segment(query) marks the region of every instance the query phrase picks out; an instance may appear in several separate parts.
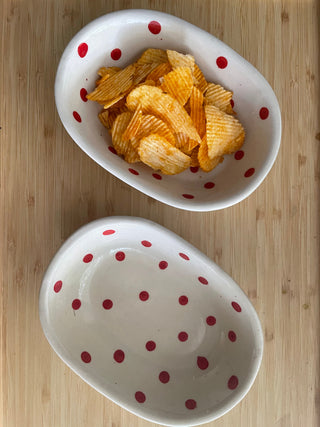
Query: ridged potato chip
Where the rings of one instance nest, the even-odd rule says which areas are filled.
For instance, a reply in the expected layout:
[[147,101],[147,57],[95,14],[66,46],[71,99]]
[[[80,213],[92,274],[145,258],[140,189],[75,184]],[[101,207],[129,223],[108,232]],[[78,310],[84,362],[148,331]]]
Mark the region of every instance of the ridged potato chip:
[[136,70],[134,75],[133,84],[135,86],[142,82],[152,71],[153,70],[156,68],[157,64],[151,64],[147,63],[149,64],[141,64],[136,66]]
[[117,97],[112,99],[106,103],[104,103],[104,109],[108,109],[112,106],[118,103],[120,100],[125,99],[125,94],[122,94]]
[[205,92],[205,103],[208,105],[212,105],[229,114],[232,114],[233,112],[230,102],[234,93],[225,89],[221,86],[213,83],[209,83]]
[[206,136],[205,135],[200,145],[198,152],[198,161],[201,168],[204,172],[209,172],[212,170],[220,163],[224,160],[222,156],[218,156],[211,158],[209,157],[208,152],[208,148]]
[[109,76],[116,74],[119,71],[121,71],[121,68],[117,67],[102,67],[98,70],[97,74],[101,77],[102,77],[107,74],[109,74]]
[[197,141],[191,140],[186,134],[182,133],[176,133],[176,147],[184,153],[188,155],[190,155],[194,148],[199,145]]
[[169,143],[166,139],[156,134],[152,134],[141,139],[138,151],[141,161],[156,170],[159,170],[163,173],[169,175],[173,175],[181,172],[187,169],[190,165],[191,159]]
[[200,165],[199,166],[198,154],[200,146],[198,144],[198,146],[194,148],[190,156],[191,162],[190,166],[193,167],[199,167]]
[[193,87],[193,78],[192,73],[189,67],[178,67],[164,76],[163,82],[160,88],[169,94],[178,101],[181,105],[185,105],[189,98]]
[[142,117],[140,126],[137,135],[130,141],[134,148],[137,149],[139,145],[142,138],[154,133],[166,139],[170,144],[174,146],[176,145],[176,141],[175,137],[173,133],[167,125],[167,124],[160,119],[152,115],[143,115]]
[[192,73],[194,72],[195,61],[193,56],[188,54],[187,55],[171,50],[167,50],[167,55],[169,62],[171,65],[173,69],[180,67],[189,67]]
[[150,63],[159,64],[163,62],[167,62],[168,60],[167,54],[164,50],[160,49],[152,48],[150,48],[143,52],[143,53],[136,63],[139,64],[148,64]]
[[191,93],[189,104],[190,108],[190,116],[201,138],[205,135],[206,129],[206,121],[204,109],[203,105],[204,99],[202,92],[196,87],[193,87]]
[[215,157],[230,154],[240,149],[244,142],[245,134],[243,127],[239,121],[234,117],[225,113],[214,106],[209,105],[205,106],[206,124],[206,133],[208,149],[208,154],[211,159]]
[[146,80],[152,80],[157,84],[159,79],[168,73],[172,70],[172,68],[169,62],[165,62],[158,65],[157,66],[146,78]]
[[109,113],[108,111],[104,111],[100,113],[99,112],[98,117],[100,121],[103,125],[104,126],[109,129],[111,127],[108,119]]
[[140,107],[138,107],[135,111],[122,136],[123,141],[128,141],[136,136],[138,132],[141,125],[142,117],[142,111]]
[[128,141],[124,141],[122,137],[125,131],[133,116],[133,112],[124,112],[116,117],[112,127],[112,139],[113,145],[115,149],[119,155],[123,155],[127,162],[132,163],[139,161],[139,156],[137,152]]
[[94,91],[87,95],[87,98],[93,101],[104,102],[105,104],[109,101],[115,98],[119,97],[119,95],[124,94],[133,86],[133,81],[136,68],[135,65],[132,64],[108,78],[108,79],[98,85]]
[[178,101],[177,101],[169,95],[162,92],[162,90],[156,87],[148,86],[141,86],[131,91],[127,97],[127,106],[132,111],[136,109],[139,104],[141,105],[143,113],[154,115],[167,123],[170,128],[175,132],[185,133],[190,139],[200,143],[201,139],[193,124],[192,120],[185,110]]
[[194,68],[193,75],[195,79],[196,80],[195,85],[201,92],[204,92],[206,89],[208,84],[201,70],[195,62]]

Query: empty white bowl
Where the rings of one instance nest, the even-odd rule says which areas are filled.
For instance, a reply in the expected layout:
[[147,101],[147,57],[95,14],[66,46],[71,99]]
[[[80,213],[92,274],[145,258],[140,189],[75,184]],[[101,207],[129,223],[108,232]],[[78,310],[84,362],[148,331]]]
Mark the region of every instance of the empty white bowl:
[[[63,54],[57,72],[55,86],[56,105],[63,124],[74,141],[93,159],[104,168],[122,180],[146,194],[169,205],[188,210],[199,211],[216,210],[230,206],[244,199],[258,187],[270,170],[276,158],[280,143],[281,131],[281,118],[277,100],[270,86],[257,70],[229,47],[210,34],[193,25],[171,15],[149,10],[123,10],[100,17],[83,28],[71,41]],[[233,155],[225,156],[225,161],[208,174],[194,167],[176,176],[165,176],[141,163],[130,165],[107,148],[111,147],[111,137],[99,121],[97,115],[101,108],[98,104],[86,100],[85,94],[93,90],[99,66],[117,66],[124,67],[138,58],[141,53],[149,47],[171,49],[192,54],[208,80],[215,82],[234,92],[233,101],[235,110],[246,131],[246,139],[243,148]]]
[[69,367],[94,388],[113,401],[135,414],[156,423],[175,426],[197,425],[218,418],[237,404],[249,390],[259,369],[263,351],[263,336],[258,316],[248,299],[235,282],[205,255],[175,234],[150,221],[128,217],[108,217],[84,226],[68,239],[54,257],[43,279],[39,303],[41,323],[46,336],[54,350]]

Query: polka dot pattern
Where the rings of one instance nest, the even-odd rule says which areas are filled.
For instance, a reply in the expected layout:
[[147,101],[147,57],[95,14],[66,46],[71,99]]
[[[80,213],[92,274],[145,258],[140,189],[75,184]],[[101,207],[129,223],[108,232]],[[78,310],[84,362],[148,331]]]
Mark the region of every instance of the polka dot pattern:
[[86,55],[88,51],[88,45],[85,43],[81,43],[78,47],[77,52],[78,50],[78,56],[79,54],[80,58],[84,58]]
[[135,394],[135,398],[138,403],[144,403],[146,401],[146,397],[144,393],[141,391],[137,391]]
[[231,304],[234,309],[236,312],[240,312],[242,311],[241,307],[237,302],[233,301]]
[[150,352],[155,350],[156,348],[156,343],[153,341],[151,340],[147,342],[145,346],[148,351],[150,351]]
[[250,177],[255,173],[255,169],[253,168],[249,168],[244,174],[244,175],[246,178]]
[[144,241],[141,241],[141,243],[144,247],[148,247],[148,248],[152,246],[152,243],[146,240],[142,240]]
[[231,342],[235,342],[237,338],[236,333],[233,331],[229,331],[228,333],[228,337]]
[[190,194],[182,194],[182,196],[186,199],[191,199],[189,200],[194,199],[194,196]]
[[123,350],[119,349],[115,351],[113,355],[114,360],[118,363],[122,363],[123,362],[125,358],[125,354]]
[[93,259],[93,255],[91,254],[86,254],[83,258],[83,262],[86,263],[90,263]]
[[62,287],[62,283],[63,284],[61,280],[57,281],[54,285],[54,291],[55,293],[59,293]]
[[117,48],[116,48],[112,50],[110,54],[111,58],[115,61],[119,60],[120,59],[122,54],[121,49]]
[[81,88],[80,93],[80,98],[81,98],[83,102],[87,102],[88,100],[86,96],[87,94],[87,90],[85,88]]
[[162,180],[162,176],[156,173],[153,173],[152,175],[155,179],[160,180]]
[[155,35],[159,34],[161,31],[161,24],[159,22],[155,21],[150,21],[148,25],[149,32]]
[[197,359],[197,364],[199,368],[199,369],[204,370],[208,369],[209,363],[206,357],[198,356]]
[[179,333],[178,336],[179,341],[184,342],[188,340],[188,333],[184,331],[183,331]]
[[182,305],[187,305],[188,303],[188,297],[184,295],[183,295],[179,297],[179,304]]
[[77,111],[73,111],[73,113],[72,113],[75,120],[80,123],[82,122],[81,116],[80,115]]
[[261,120],[266,120],[269,116],[269,112],[268,108],[264,107],[262,107],[259,112],[259,117],[260,115]]
[[216,324],[216,318],[213,316],[208,316],[206,319],[206,323],[210,326],[212,326]]
[[125,253],[122,251],[118,251],[115,255],[116,260],[120,262],[125,260]]
[[103,235],[105,236],[114,234],[115,232],[116,231],[112,229],[108,229],[108,230],[103,231]]
[[209,189],[211,189],[215,187],[215,183],[211,182],[208,182],[204,184],[204,188]]
[[147,301],[149,298],[149,293],[146,291],[141,291],[139,295],[139,299],[142,301]]
[[241,160],[244,156],[244,152],[242,150],[238,150],[234,155],[234,158],[237,160]]
[[114,147],[113,146],[109,146],[108,149],[110,152],[116,155],[117,155],[117,153]]
[[185,404],[186,408],[190,410],[194,410],[197,406],[197,404],[195,400],[193,399],[190,399],[186,400]]
[[103,308],[106,310],[110,310],[113,306],[113,301],[110,299],[105,299],[102,304]]
[[239,383],[238,377],[234,375],[233,375],[229,378],[228,383],[228,387],[231,391],[232,390],[236,389]]
[[168,266],[168,262],[166,261],[160,261],[159,263],[159,267],[161,270],[165,270]]
[[162,371],[161,373],[160,371],[159,378],[160,382],[162,382],[164,384],[168,383],[170,379],[170,376],[168,372],[166,371]]
[[205,278],[201,276],[199,276],[198,279],[200,283],[204,285],[208,285],[208,280]]
[[81,301],[78,299],[74,299],[72,302],[72,306],[73,310],[78,310],[81,306]]
[[224,57],[223,56],[219,56],[216,61],[217,66],[221,69],[225,69],[226,68],[228,64],[228,60]]
[[190,259],[187,255],[183,253],[179,253],[179,256],[183,259],[189,261]]
[[128,169],[131,174],[138,176],[139,174],[140,173],[136,170],[132,168],[130,168]]
[[89,352],[85,351],[84,350],[81,354],[81,358],[84,363],[90,363],[91,361],[91,356]]

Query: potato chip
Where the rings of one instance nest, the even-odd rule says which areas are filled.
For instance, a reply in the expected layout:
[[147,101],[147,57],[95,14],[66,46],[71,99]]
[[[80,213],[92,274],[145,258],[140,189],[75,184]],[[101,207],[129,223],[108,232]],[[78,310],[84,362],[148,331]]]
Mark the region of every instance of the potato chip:
[[205,135],[200,145],[198,152],[198,161],[201,168],[204,172],[209,172],[212,170],[220,163],[224,160],[222,156],[217,156],[211,159],[208,155],[208,148],[206,136]]
[[138,107],[134,113],[125,131],[122,136],[123,141],[128,141],[136,136],[140,127],[142,118],[142,111],[140,107]]
[[205,135],[206,129],[206,121],[204,109],[203,104],[204,100],[202,92],[196,87],[192,88],[189,104],[190,106],[190,116],[201,138]]
[[190,139],[200,143],[201,139],[194,126],[190,117],[178,101],[177,101],[169,95],[162,92],[160,88],[149,86],[141,86],[131,91],[127,97],[127,106],[132,111],[136,109],[139,104],[141,105],[143,113],[154,115],[167,123],[170,128],[175,132],[185,133]]
[[156,170],[160,170],[163,174],[171,175],[179,173],[190,167],[191,159],[169,143],[166,139],[156,134],[152,134],[141,139],[138,151],[141,161]]
[[113,75],[119,71],[121,71],[121,68],[117,67],[102,67],[98,70],[97,74],[101,77],[102,77],[107,74],[109,74],[109,76]]
[[161,49],[150,48],[143,52],[143,53],[136,63],[139,64],[148,64],[150,63],[155,64],[159,64],[163,62],[167,62],[169,60],[165,51]]
[[195,62],[194,68],[193,75],[195,79],[196,80],[195,85],[200,91],[204,92],[206,89],[208,84],[201,70]]
[[111,75],[107,73],[105,74],[94,83],[96,83],[96,87],[97,86],[103,82],[103,81],[107,80],[110,76]]
[[199,167],[200,165],[199,166],[198,154],[200,146],[199,145],[193,149],[191,155],[190,154],[191,162],[190,166],[193,167]]
[[185,55],[181,53],[171,50],[167,50],[167,55],[169,62],[171,65],[173,69],[180,67],[189,67],[192,73],[194,72],[195,61],[193,56],[189,55],[190,54]]
[[118,103],[120,100],[125,99],[125,94],[121,95],[120,95],[117,97],[112,99],[106,103],[104,103],[104,109],[108,109],[112,106]]
[[139,156],[132,146],[129,141],[124,141],[122,137],[124,132],[125,131],[133,116],[133,112],[124,112],[116,117],[112,127],[112,142],[115,149],[119,155],[123,155],[126,161],[133,163],[139,161]]
[[146,80],[152,80],[156,83],[157,83],[159,79],[168,73],[172,70],[172,68],[169,62],[165,62],[158,65],[157,66],[146,78]]
[[98,117],[100,121],[106,128],[110,128],[109,124],[108,115],[109,117],[109,112],[107,111],[102,111],[102,112],[98,114]]
[[185,105],[189,98],[193,87],[193,79],[192,74],[190,68],[186,67],[178,67],[164,76],[163,82],[160,88],[169,94],[178,101],[181,105]]
[[211,159],[215,157],[224,155],[225,154],[230,154],[240,149],[244,141],[245,133],[241,123],[234,117],[223,112],[216,107],[211,105],[205,106],[206,124],[206,133],[208,149],[208,154]]
[[136,70],[134,76],[133,83],[134,85],[138,85],[140,83],[156,68],[157,64],[141,64],[136,66]]
[[176,133],[176,147],[182,151],[184,153],[188,155],[190,155],[194,148],[199,145],[197,141],[191,140],[186,134],[182,133],[178,132],[180,133]]
[[87,95],[87,98],[94,101],[102,102],[106,103],[111,100],[118,97],[122,94],[126,93],[133,85],[134,75],[136,68],[133,64],[120,71],[115,74],[100,84],[94,91]]
[[230,111],[233,112],[230,102],[234,92],[229,91],[225,89],[221,86],[213,83],[209,83],[205,92],[205,103],[208,105],[212,105],[218,108],[224,112],[229,113]]
[[154,133],[165,138],[171,145],[175,146],[176,142],[175,136],[165,122],[158,118],[152,115],[143,115],[142,117],[140,126],[137,135],[133,138],[130,141],[135,149],[137,149],[140,143],[140,140],[144,137]]

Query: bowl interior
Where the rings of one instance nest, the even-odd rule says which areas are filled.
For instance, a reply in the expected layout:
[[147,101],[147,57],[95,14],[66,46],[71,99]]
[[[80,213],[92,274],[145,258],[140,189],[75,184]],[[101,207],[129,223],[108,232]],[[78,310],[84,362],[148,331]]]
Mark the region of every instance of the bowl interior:
[[218,417],[230,409],[247,393],[258,371],[262,353],[262,335],[259,320],[248,299],[232,279],[200,252],[176,235],[155,224],[137,219],[122,218],[97,221],[87,226],[66,242],[51,264],[43,282],[40,301],[41,321],[48,339],[61,358],[77,373],[99,391],[132,412],[153,421],[171,425],[193,425]]
[[[76,35],[65,50],[57,74],[55,92],[58,111],[64,125],[71,136],[82,149],[103,167],[124,181],[155,198],[176,207],[193,210],[213,210],[229,206],[248,196],[262,181],[272,166],[279,148],[281,127],[279,107],[275,96],[269,85],[256,69],[226,45],[211,35],[180,19],[163,13],[141,10],[132,10],[112,13],[93,21]],[[91,101],[84,102],[81,90],[90,92],[94,87],[98,69],[102,66],[116,66],[123,67],[136,60],[143,51],[150,47],[172,49],[193,55],[208,80],[222,85],[233,92],[234,108],[246,131],[246,140],[241,152],[234,155],[225,156],[225,161],[208,174],[193,168],[175,176],[166,176],[154,171],[141,163],[130,165],[107,149],[111,146],[111,138],[108,132],[99,121],[97,115],[102,107]]]

